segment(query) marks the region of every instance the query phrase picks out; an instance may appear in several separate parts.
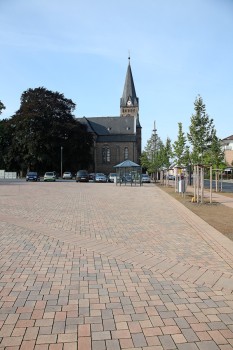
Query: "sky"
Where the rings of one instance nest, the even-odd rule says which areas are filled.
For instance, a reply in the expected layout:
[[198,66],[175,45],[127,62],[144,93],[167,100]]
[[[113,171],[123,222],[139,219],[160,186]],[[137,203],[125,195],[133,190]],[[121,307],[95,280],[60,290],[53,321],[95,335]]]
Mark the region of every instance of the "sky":
[[194,102],[199,94],[202,98],[209,116],[213,118],[218,137],[222,139],[233,134],[233,83],[233,0],[65,0],[0,0],[0,99],[6,107],[0,118],[9,118],[19,109],[21,94],[30,88],[44,87],[49,90],[61,93],[76,104],[75,117],[120,116],[120,98],[122,97],[129,56],[137,95],[139,99],[139,118],[142,128],[142,148],[145,147],[152,134],[155,122],[158,136],[165,142],[168,137],[174,142],[178,134],[178,125],[180,121],[186,134],[189,130],[191,116],[194,112]]

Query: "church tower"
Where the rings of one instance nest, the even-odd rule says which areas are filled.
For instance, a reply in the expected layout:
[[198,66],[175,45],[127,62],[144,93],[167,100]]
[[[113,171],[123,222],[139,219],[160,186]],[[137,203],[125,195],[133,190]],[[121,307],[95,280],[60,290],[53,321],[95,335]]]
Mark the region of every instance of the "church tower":
[[130,62],[130,57],[128,57],[129,63],[128,61],[128,66],[126,74],[125,82],[124,87],[122,98],[120,100],[120,116],[122,117],[126,117],[130,116],[135,118],[135,123],[136,151],[136,158],[138,163],[140,162],[141,150],[141,126],[139,120],[139,99],[136,94],[132,72]]
[[122,97],[120,100],[120,115],[124,117],[125,116],[135,116],[139,123],[139,100],[137,96],[136,97],[136,92],[133,79],[130,62],[130,58],[129,56],[129,61],[126,75],[123,93]]

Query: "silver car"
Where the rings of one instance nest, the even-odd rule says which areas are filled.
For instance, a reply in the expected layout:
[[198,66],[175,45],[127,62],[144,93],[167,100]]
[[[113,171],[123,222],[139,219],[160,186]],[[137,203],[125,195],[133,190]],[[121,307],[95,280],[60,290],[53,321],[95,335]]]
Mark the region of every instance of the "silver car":
[[55,176],[54,172],[46,172],[44,175],[44,181],[56,181],[56,174]]
[[96,173],[95,176],[95,182],[99,182],[103,183],[107,182],[107,176],[105,174],[101,173]]
[[72,179],[73,177],[71,172],[64,172],[63,175],[63,179]]

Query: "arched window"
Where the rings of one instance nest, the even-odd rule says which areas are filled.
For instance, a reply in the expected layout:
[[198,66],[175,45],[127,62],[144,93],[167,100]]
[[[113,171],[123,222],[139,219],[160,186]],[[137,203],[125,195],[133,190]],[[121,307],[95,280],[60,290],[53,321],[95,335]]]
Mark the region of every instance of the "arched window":
[[102,150],[102,162],[103,164],[110,163],[111,159],[111,155],[110,148],[108,147],[103,147]]
[[111,158],[111,154],[110,149],[108,146],[106,149],[106,159],[107,163],[110,163]]
[[124,150],[124,160],[127,160],[129,155],[128,147],[125,147]]

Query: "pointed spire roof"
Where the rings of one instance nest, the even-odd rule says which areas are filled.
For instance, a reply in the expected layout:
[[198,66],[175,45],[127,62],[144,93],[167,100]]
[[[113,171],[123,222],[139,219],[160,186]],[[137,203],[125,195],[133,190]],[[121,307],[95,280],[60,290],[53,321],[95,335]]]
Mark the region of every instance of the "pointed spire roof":
[[129,61],[127,70],[124,88],[123,93],[121,100],[121,106],[126,106],[128,101],[131,100],[132,105],[134,106],[138,106],[138,99],[137,97],[132,74],[130,62],[130,57],[128,57]]

